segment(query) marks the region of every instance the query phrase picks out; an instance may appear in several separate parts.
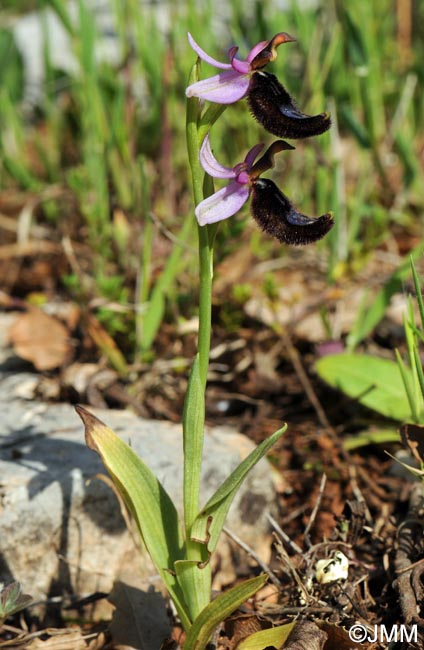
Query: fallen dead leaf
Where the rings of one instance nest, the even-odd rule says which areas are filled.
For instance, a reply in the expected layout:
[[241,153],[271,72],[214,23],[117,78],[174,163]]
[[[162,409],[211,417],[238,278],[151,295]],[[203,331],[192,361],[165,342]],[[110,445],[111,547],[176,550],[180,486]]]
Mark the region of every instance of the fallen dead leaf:
[[9,341],[18,356],[33,363],[36,369],[41,371],[50,370],[61,366],[71,358],[72,350],[69,333],[66,327],[55,318],[46,314],[40,309],[31,307],[28,312],[18,316],[9,330]]

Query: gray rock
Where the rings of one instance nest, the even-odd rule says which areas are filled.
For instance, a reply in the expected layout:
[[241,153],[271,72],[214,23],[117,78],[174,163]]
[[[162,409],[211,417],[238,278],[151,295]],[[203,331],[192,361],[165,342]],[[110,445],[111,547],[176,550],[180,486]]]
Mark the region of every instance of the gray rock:
[[[25,591],[37,598],[65,593],[85,595],[98,591],[109,591],[117,578],[134,583],[134,576],[153,580],[155,572],[148,557],[140,553],[126,527],[117,498],[111,488],[96,476],[106,472],[97,455],[85,446],[83,426],[72,406],[65,404],[50,404],[14,397],[31,378],[31,373],[4,374],[0,376],[0,410],[2,414],[0,428],[0,581],[19,580]],[[182,459],[181,430],[179,426],[167,422],[144,420],[128,412],[95,410],[95,414],[131,445],[161,480],[181,511]],[[275,492],[268,463],[262,460],[248,476],[231,509],[227,526],[265,557],[269,548],[268,526],[266,513],[275,509]],[[206,433],[202,493],[205,501],[254,446],[247,438],[227,428],[211,428]],[[220,558],[228,556],[228,551],[221,545]]]

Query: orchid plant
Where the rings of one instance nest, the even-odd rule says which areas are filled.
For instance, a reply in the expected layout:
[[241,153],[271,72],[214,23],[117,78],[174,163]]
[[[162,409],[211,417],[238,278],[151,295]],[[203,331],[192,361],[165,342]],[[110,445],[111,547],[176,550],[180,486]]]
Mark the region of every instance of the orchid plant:
[[[294,149],[284,140],[275,141],[257,161],[264,144],[254,145],[241,162],[232,167],[222,166],[212,154],[209,131],[227,105],[246,97],[254,117],[271,132],[281,137],[297,138],[318,135],[330,127],[330,116],[326,113],[311,117],[301,113],[288,93],[273,75],[262,72],[267,63],[275,59],[278,45],[295,40],[284,31],[267,41],[262,41],[253,47],[244,61],[236,58],[238,47],[229,50],[230,63],[220,63],[205,53],[189,34],[189,43],[199,58],[192,69],[187,90],[187,145],[198,229],[199,251],[199,319],[198,348],[189,379],[182,421],[184,462],[183,485],[183,517],[179,516],[171,497],[143,461],[110,429],[82,407],[76,408],[84,423],[87,445],[99,454],[135,520],[142,540],[168,590],[186,634],[183,650],[204,650],[217,625],[266,583],[267,575],[261,575],[244,582],[211,600],[211,554],[216,547],[229,508],[242,482],[250,470],[280,438],[286,429],[285,425],[265,440],[247,456],[204,505],[200,505],[200,483],[204,434],[205,410],[204,403],[210,352],[213,258],[214,241],[219,222],[236,214],[251,197],[251,214],[263,230],[283,243],[296,245],[310,243],[323,237],[334,224],[331,213],[314,219],[301,214],[271,180],[259,177],[273,167],[275,153]],[[286,627],[271,637],[261,634],[257,642],[261,648],[270,645],[281,646],[290,629]],[[222,70],[219,75],[200,81],[200,59]],[[213,178],[228,180],[226,186],[214,192]],[[205,108],[203,99],[212,103]]]

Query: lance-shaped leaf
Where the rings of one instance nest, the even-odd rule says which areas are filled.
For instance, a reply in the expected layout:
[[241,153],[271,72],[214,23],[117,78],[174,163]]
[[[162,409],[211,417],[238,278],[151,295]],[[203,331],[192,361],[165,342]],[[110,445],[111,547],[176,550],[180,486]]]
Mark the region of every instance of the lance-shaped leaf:
[[211,568],[207,562],[208,556],[205,546],[190,540],[191,527],[199,511],[199,495],[204,436],[204,390],[199,371],[199,355],[196,355],[191,372],[185,401],[183,419],[184,473],[184,521],[186,536],[186,554],[187,560],[175,564],[177,579],[183,591],[192,621],[199,614],[210,601],[211,587]]
[[199,355],[197,354],[192,367],[184,406],[183,421],[184,476],[184,512],[186,533],[190,528],[199,511],[199,500],[200,478],[202,460],[204,436],[204,415],[205,411],[204,400],[204,391],[199,371]]
[[206,646],[217,625],[230,615],[244,602],[264,586],[267,580],[267,576],[263,573],[262,575],[245,581],[222,594],[218,595],[199,615],[194,622],[187,635],[184,645],[184,650],[203,650]]
[[207,549],[211,553],[215,548],[230,506],[235,496],[247,474],[279,439],[287,429],[287,424],[283,427],[275,432],[254,449],[238,466],[209,500],[193,524],[191,536],[194,539],[207,545]]
[[325,112],[314,116],[310,116],[303,113],[298,109],[294,101],[289,94],[274,75],[263,71],[255,71],[251,78],[247,95],[247,100],[251,111],[256,120],[269,132],[279,137],[294,139],[310,137],[320,135],[329,129],[331,125],[331,119],[329,113]]
[[160,574],[172,598],[185,629],[190,628],[190,619],[182,591],[177,583],[174,571],[174,562],[184,558],[184,540],[175,506],[165,489],[153,473],[134,451],[107,426],[92,414],[78,405],[76,409],[85,426],[86,443],[88,447],[98,453],[123,499],[135,519],[141,537],[152,560]]
[[250,635],[241,641],[237,646],[237,650],[262,650],[269,647],[282,648],[285,642],[296,624],[296,620],[294,622],[268,629],[261,630]]
[[286,195],[282,193],[272,180],[268,179],[257,178],[252,181],[252,190],[251,211],[252,215],[258,224],[263,230],[283,243],[291,245],[304,245],[315,242],[325,236],[334,224],[333,215],[329,213],[316,218],[309,217],[298,212]]

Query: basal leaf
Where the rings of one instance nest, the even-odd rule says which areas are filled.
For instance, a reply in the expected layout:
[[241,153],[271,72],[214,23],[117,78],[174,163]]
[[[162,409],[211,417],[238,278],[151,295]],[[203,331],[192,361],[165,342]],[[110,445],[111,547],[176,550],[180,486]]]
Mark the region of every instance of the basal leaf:
[[199,509],[199,492],[204,436],[204,392],[199,370],[199,356],[196,355],[191,372],[184,406],[183,423],[184,469],[184,513],[186,530],[190,529]]
[[215,548],[230,506],[240,486],[248,473],[285,432],[287,425],[286,425],[275,432],[254,449],[239,465],[225,481],[209,500],[196,519],[193,525],[192,530],[191,537],[206,544],[210,554]]
[[296,624],[296,621],[290,623],[272,628],[258,631],[250,635],[241,641],[237,646],[237,650],[262,650],[265,648],[270,647],[281,648],[287,639]]
[[178,583],[185,596],[185,601],[190,615],[191,621],[195,619],[205,607],[209,604],[211,596],[211,565],[209,561],[201,562],[193,560],[178,560],[174,566]]
[[129,446],[123,441],[108,427],[97,418],[79,405],[76,409],[84,423],[87,446],[98,453],[135,520],[144,543],[175,604],[185,629],[191,625],[185,600],[174,575],[174,562],[184,558],[184,541],[176,509],[170,497],[154,474]]
[[[410,410],[398,364],[393,361],[367,355],[348,353],[344,354],[330,355],[321,358],[316,364],[316,370],[319,376],[331,386],[343,392],[352,398],[356,399],[365,406],[387,417],[402,421],[410,419]],[[405,369],[409,375],[409,370]]]
[[199,615],[195,620],[187,635],[184,645],[184,650],[203,650],[206,646],[216,626],[233,612],[244,602],[264,586],[267,580],[267,576],[263,574],[260,576],[247,580],[225,592],[217,596]]

